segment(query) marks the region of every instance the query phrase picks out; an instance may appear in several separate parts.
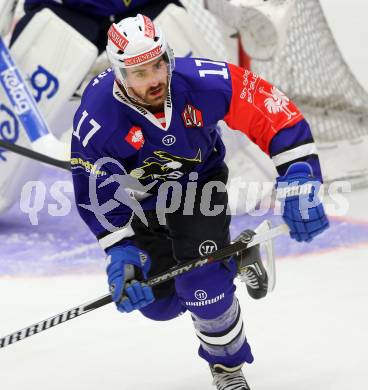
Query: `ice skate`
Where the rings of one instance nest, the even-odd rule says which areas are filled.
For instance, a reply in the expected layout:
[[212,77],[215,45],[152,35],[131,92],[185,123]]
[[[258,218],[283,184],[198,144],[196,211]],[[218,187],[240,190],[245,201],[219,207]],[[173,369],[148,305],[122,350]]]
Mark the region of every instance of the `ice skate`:
[[[268,276],[265,268],[261,260],[260,250],[260,246],[258,245],[248,249],[248,250],[235,257],[236,261],[237,261],[239,277],[246,285],[248,293],[253,299],[261,299],[267,295],[268,287]],[[251,265],[243,266],[245,259],[248,263],[249,258],[253,259]],[[249,229],[250,235],[255,233]]]
[[[253,299],[260,299],[265,297],[268,291],[273,291],[275,284],[275,261],[273,252],[272,239],[268,242],[263,243],[263,249],[261,252],[261,244],[251,247],[235,256],[234,259],[236,260],[238,272],[238,276],[246,285],[248,293]],[[240,241],[249,242],[256,233],[264,232],[270,229],[271,225],[269,221],[265,221],[254,230],[248,229],[242,232],[233,242]],[[266,264],[266,268],[263,262],[264,260]],[[262,262],[262,256],[264,257]]]
[[220,364],[216,364],[210,367],[213,378],[213,383],[216,387],[217,390],[251,390],[247,383],[242,372],[241,367],[242,365],[232,368],[224,366]]

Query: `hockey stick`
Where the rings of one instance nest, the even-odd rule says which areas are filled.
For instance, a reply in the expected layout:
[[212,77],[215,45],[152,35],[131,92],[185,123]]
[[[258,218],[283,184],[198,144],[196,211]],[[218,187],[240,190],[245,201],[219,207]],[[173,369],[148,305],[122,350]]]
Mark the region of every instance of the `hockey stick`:
[[34,150],[44,153],[59,160],[64,161],[68,159],[67,146],[55,138],[50,132],[46,123],[39,110],[37,105],[22,75],[14,62],[8,48],[0,35],[0,82],[15,112],[19,118],[26,132]]
[[67,170],[70,172],[71,171],[70,162],[68,161],[64,161],[53,158],[46,155],[27,148],[19,145],[14,144],[4,141],[0,139],[0,147],[18,154],[31,159],[53,166]]
[[[239,253],[251,247],[274,238],[280,235],[285,234],[289,231],[286,224],[282,224],[265,232],[251,236],[248,234],[241,235],[240,241],[235,242],[221,249],[214,252],[207,257],[202,257],[192,260],[171,268],[167,271],[155,276],[149,278],[146,282],[147,285],[154,286],[162,283],[188,272],[214,262],[222,260]],[[0,349],[31,336],[96,309],[112,302],[111,294],[106,295],[89,302],[73,308],[64,312],[10,334],[0,339]],[[249,259],[249,265],[253,263],[252,259]]]

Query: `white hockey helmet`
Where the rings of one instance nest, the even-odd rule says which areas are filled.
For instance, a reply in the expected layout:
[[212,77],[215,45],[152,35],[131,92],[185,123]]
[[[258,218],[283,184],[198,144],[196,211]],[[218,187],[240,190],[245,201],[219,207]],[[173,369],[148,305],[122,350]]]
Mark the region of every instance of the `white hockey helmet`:
[[155,25],[150,18],[140,14],[135,17],[129,17],[122,20],[118,23],[113,23],[108,32],[108,40],[106,49],[107,55],[115,73],[117,79],[127,90],[127,80],[126,69],[131,68],[145,64],[163,56],[168,66],[169,80],[175,65],[173,53],[166,40],[166,39],[159,26]]

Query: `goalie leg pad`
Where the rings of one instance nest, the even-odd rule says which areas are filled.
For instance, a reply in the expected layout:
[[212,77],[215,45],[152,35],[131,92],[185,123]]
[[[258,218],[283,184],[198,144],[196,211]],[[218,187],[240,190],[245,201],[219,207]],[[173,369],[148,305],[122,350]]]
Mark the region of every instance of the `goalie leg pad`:
[[[57,117],[60,110],[70,98],[87,73],[97,57],[97,48],[75,30],[48,9],[45,9],[35,15],[16,40],[11,50],[14,60],[26,78],[30,80],[30,88],[39,105],[41,112],[50,124]],[[2,173],[0,177],[0,213],[10,207],[15,201],[19,199],[22,187],[27,180],[33,180],[37,178],[40,167],[39,163],[30,164],[30,160],[12,153],[0,150],[0,169]],[[23,146],[30,147],[29,139],[14,110],[10,105],[4,91],[0,88],[0,138]]]
[[34,15],[17,39],[11,49],[14,60],[21,70],[26,78],[30,80],[30,87],[44,117],[50,124],[57,115],[59,111],[69,99],[82,81],[97,58],[97,48],[73,28],[49,9],[46,8]]

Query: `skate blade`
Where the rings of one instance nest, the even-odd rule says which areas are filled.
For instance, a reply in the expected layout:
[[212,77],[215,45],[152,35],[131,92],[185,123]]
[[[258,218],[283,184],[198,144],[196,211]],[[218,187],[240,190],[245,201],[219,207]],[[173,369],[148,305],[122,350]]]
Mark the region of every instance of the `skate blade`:
[[[271,239],[260,243],[261,260],[267,272],[268,278],[268,292],[272,292],[274,290],[276,283],[276,271],[274,249],[273,240]],[[265,233],[272,228],[272,223],[268,220],[264,220],[255,230],[256,233]]]

